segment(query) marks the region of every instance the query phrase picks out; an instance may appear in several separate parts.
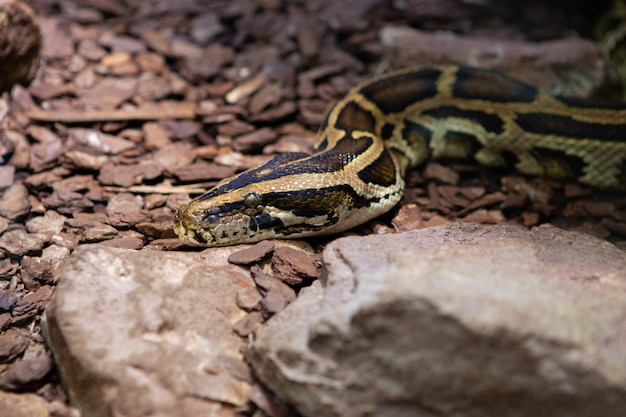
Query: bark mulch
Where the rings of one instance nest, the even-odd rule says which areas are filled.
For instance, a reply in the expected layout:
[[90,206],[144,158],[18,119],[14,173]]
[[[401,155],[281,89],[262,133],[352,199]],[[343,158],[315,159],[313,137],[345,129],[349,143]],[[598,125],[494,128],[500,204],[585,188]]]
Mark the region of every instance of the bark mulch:
[[[329,106],[352,86],[378,71],[386,51],[377,34],[382,25],[409,25],[424,30],[450,30],[460,34],[508,39],[541,40],[591,34],[587,10],[565,11],[555,4],[536,1],[521,6],[500,2],[491,6],[476,2],[420,0],[401,2],[366,0],[339,2],[328,0],[286,1],[275,0],[171,1],[69,1],[35,0],[28,2],[38,12],[43,41],[41,69],[30,87],[16,86],[0,98],[0,391],[34,392],[57,406],[56,415],[70,415],[67,400],[42,339],[39,319],[54,290],[56,269],[78,245],[91,243],[132,249],[187,250],[172,233],[173,209],[225,177],[254,166],[277,152],[311,152],[316,130]],[[489,224],[505,223],[531,227],[546,224],[587,232],[626,248],[626,197],[569,183],[498,173],[464,162],[430,162],[409,174],[409,187],[399,207],[349,234],[390,233],[461,220]],[[266,306],[268,313],[282,309],[281,300],[296,297],[294,289],[318,275],[316,258],[290,252],[289,248],[262,247],[231,260],[246,265],[274,250],[276,275],[287,277],[279,283],[254,266],[252,273],[260,287],[282,295]],[[318,252],[329,239],[311,239]]]

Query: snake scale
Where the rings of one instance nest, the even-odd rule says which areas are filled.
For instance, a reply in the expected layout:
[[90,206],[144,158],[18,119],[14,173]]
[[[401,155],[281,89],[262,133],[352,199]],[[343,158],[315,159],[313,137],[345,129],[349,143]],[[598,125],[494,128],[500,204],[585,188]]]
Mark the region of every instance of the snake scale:
[[220,246],[253,242],[270,238],[292,238],[336,233],[357,226],[391,209],[401,199],[406,171],[431,157],[471,159],[490,167],[511,167],[522,174],[539,175],[560,179],[575,178],[581,183],[595,187],[626,190],[626,106],[596,106],[557,96],[497,72],[469,67],[441,66],[402,70],[371,79],[353,88],[331,109],[320,129],[313,154],[292,153],[280,154],[260,166],[224,180],[206,193],[177,209],[174,230],[185,243],[198,246]]

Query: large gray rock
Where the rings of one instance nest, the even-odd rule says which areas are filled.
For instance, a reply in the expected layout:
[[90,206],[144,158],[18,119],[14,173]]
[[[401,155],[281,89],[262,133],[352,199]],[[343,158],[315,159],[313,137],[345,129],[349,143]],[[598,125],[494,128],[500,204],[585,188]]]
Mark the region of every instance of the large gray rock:
[[626,404],[626,254],[611,244],[583,234],[546,227],[527,232],[515,227],[456,224],[392,235],[342,238],[328,245],[323,255],[328,274],[324,287],[318,283],[302,292],[298,300],[271,319],[260,331],[248,355],[257,375],[271,390],[305,416],[510,416],[625,416]]
[[99,416],[235,416],[235,410],[246,405],[251,381],[248,369],[240,353],[246,342],[234,333],[231,326],[246,314],[236,304],[237,293],[256,288],[247,271],[239,267],[228,265],[226,260],[232,249],[207,250],[201,253],[170,253],[116,249],[93,245],[79,247],[62,270],[55,294],[45,313],[45,327],[48,340],[72,400],[84,417]]

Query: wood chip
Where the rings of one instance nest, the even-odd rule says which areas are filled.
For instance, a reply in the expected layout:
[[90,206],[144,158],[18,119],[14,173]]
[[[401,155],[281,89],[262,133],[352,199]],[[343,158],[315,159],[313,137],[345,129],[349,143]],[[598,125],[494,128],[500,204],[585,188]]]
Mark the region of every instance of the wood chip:
[[320,265],[310,255],[303,251],[286,246],[280,246],[275,249],[272,258],[272,268],[276,277],[285,282],[292,285],[298,285],[304,282],[308,282],[318,277],[320,272]]
[[262,128],[253,132],[239,136],[235,140],[233,147],[236,151],[243,152],[249,152],[262,147],[267,144],[274,142],[276,140],[277,136],[276,132],[270,128]]
[[248,248],[232,253],[228,258],[228,262],[239,265],[249,265],[258,262],[274,250],[274,243],[271,241],[265,240],[267,241],[262,241]]
[[259,74],[234,88],[226,94],[225,98],[227,103],[232,104],[238,103],[242,99],[251,95],[263,85],[267,82],[267,77],[263,74]]
[[35,120],[51,122],[80,123],[114,121],[147,120],[184,119],[193,119],[196,115],[196,104],[192,102],[161,102],[157,103],[143,103],[134,109],[122,110],[94,110],[78,112],[46,110],[36,109],[29,111],[27,116]]
[[286,306],[296,299],[296,294],[294,290],[280,280],[265,273],[262,270],[258,265],[254,265],[251,269],[252,276],[255,282],[262,292],[263,298],[261,301],[262,308],[266,315],[270,316],[284,310]]

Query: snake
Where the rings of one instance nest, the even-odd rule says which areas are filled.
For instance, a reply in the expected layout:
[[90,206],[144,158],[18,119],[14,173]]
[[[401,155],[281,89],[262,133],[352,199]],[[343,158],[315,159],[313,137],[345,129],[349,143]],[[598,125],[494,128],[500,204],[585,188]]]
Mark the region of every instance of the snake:
[[421,164],[429,158],[473,160],[487,167],[508,168],[526,175],[551,177],[558,180],[573,179],[594,188],[626,191],[626,105],[593,104],[556,95],[493,70],[461,66],[427,66],[396,71],[372,78],[353,88],[332,107],[319,129],[312,155],[298,152],[279,154],[259,166],[223,180],[207,192],[175,210],[174,231],[185,244],[196,246],[225,246],[276,238],[283,239],[335,234],[364,223],[392,209],[402,198],[407,170]]

